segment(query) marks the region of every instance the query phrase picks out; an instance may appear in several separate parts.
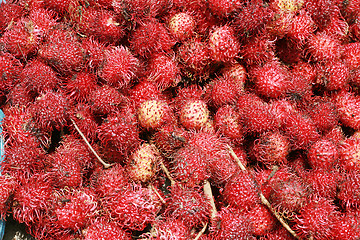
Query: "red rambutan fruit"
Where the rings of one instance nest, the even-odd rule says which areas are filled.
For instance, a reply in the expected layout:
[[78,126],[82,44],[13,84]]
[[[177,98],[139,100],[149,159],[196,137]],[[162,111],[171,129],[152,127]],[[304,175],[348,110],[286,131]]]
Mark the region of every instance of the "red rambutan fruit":
[[65,87],[65,93],[66,91],[68,97],[73,100],[77,102],[86,102],[88,101],[91,94],[97,87],[96,82],[97,84],[97,79],[95,75],[91,73],[84,71],[85,72],[80,72],[75,74],[71,77],[66,80]]
[[168,123],[158,129],[153,135],[153,141],[159,150],[161,150],[166,156],[170,156],[173,152],[182,147],[187,140],[188,136],[188,133],[182,128],[172,123]]
[[14,192],[18,186],[17,180],[13,177],[6,175],[0,175],[0,193],[1,191],[0,198],[0,219],[5,220],[10,208],[10,203],[12,200],[12,196]]
[[287,37],[297,45],[301,47],[316,29],[316,26],[309,13],[304,10],[300,10],[299,14],[294,16],[291,22],[289,29],[287,33]]
[[278,13],[293,13],[298,11],[303,7],[304,1],[302,0],[271,0],[270,3],[270,7],[275,11]]
[[208,159],[210,159],[217,155],[218,153],[222,153],[223,150],[227,151],[228,149],[225,139],[220,137],[216,134],[211,132],[204,132],[198,131],[200,132],[191,132],[193,133],[189,136],[188,143],[189,145],[196,148],[200,150],[203,154],[208,156]]
[[68,118],[68,114],[69,104],[67,99],[60,93],[49,91],[40,96],[36,100],[30,107],[31,116],[36,124],[40,129],[52,131],[54,129],[59,129],[65,126],[67,122]]
[[323,31],[324,32],[337,38],[345,41],[348,36],[349,32],[349,25],[342,16],[334,16],[332,17],[331,17],[329,22],[328,24]]
[[310,238],[315,240],[324,239],[329,239],[332,235],[332,230],[338,217],[338,213],[334,204],[330,201],[324,198],[315,197],[300,209],[298,214],[295,219],[296,225],[294,227],[301,238]]
[[260,199],[258,195],[258,191],[255,184],[254,180],[248,172],[240,171],[232,177],[225,185],[224,190],[222,194],[226,202],[232,207],[242,210],[246,209],[246,211],[250,209],[260,202]]
[[[208,170],[210,173],[210,180],[217,186],[222,186],[227,183],[238,170],[238,166],[230,155],[228,151],[224,150],[220,152],[219,152],[214,156],[210,159],[210,161],[208,165]],[[239,148],[234,150],[234,151],[242,163],[242,164],[246,166],[246,155],[244,156],[245,152],[241,152],[244,154],[239,154]]]
[[201,226],[203,222],[208,222],[210,215],[210,208],[211,210],[210,202],[204,194],[204,193],[197,188],[193,188],[181,187],[179,185],[171,186],[171,194],[167,201],[167,206],[165,210],[165,215],[171,218],[180,219],[190,228]]
[[127,167],[126,168],[130,178],[131,179],[136,182],[147,182],[153,179],[158,169],[159,164],[162,160],[159,150],[153,144],[144,143],[139,146],[137,150],[134,151],[128,160]]
[[287,231],[284,227],[280,227],[268,233],[264,236],[259,239],[264,240],[292,240],[294,239],[292,235],[290,234],[288,230]]
[[121,154],[127,154],[134,149],[139,145],[141,141],[139,135],[139,130],[136,122],[129,116],[117,113],[110,116],[98,127],[97,132],[99,140],[102,145],[111,149],[115,150]]
[[169,19],[168,26],[169,32],[179,41],[183,41],[191,37],[195,32],[196,23],[194,17],[188,12],[180,12],[175,14]]
[[210,117],[210,113],[207,106],[206,102],[200,99],[189,99],[181,108],[178,113],[181,124],[187,129],[200,129],[205,126]]
[[337,145],[331,141],[326,139],[321,139],[311,145],[308,151],[308,161],[310,164],[312,168],[317,168],[325,170],[329,170],[333,168],[337,162],[339,158],[339,153]]
[[91,94],[89,98],[89,101],[91,105],[92,111],[96,114],[104,115],[109,114],[118,110],[124,103],[125,99],[123,95],[116,89],[107,85],[103,85],[102,87],[97,87]]
[[337,187],[339,183],[339,173],[335,171],[329,171],[321,169],[313,169],[306,172],[305,173],[305,179],[304,179],[306,183],[310,188],[314,192],[319,196],[330,200],[334,200],[337,194]]
[[223,76],[227,76],[231,78],[233,82],[236,87],[237,91],[241,92],[244,91],[244,86],[246,81],[247,75],[247,73],[245,67],[241,64],[237,62],[233,62],[235,63],[226,64],[224,68],[221,70],[223,75]]
[[250,65],[257,65],[262,64],[274,58],[275,56],[275,40],[270,38],[270,37],[272,37],[265,33],[259,33],[258,35],[254,36],[251,38],[249,38],[243,46],[241,52],[241,54],[246,62]]
[[337,239],[342,240],[355,240],[360,237],[360,221],[359,223],[360,216],[360,212],[357,210],[353,211],[347,211],[339,216],[338,220],[336,221],[332,230],[332,236],[336,236]]
[[148,130],[152,130],[157,129],[164,125],[165,124],[172,121],[174,119],[173,114],[173,112],[168,103],[164,100],[149,100],[141,103],[137,110],[138,121],[139,121],[140,126]]
[[139,68],[140,64],[138,59],[134,57],[130,50],[123,46],[119,46],[105,51],[105,56],[104,63],[101,69],[100,68],[99,76],[105,80],[108,84],[117,88],[123,88],[128,86],[133,78],[135,77]]
[[19,77],[23,67],[22,63],[12,55],[8,53],[6,53],[0,52],[0,89],[1,93],[5,92],[5,91],[9,90],[19,82]]
[[340,12],[339,5],[336,1],[328,0],[306,0],[304,4],[304,9],[306,9],[306,11],[310,13],[312,18],[319,27],[323,28],[327,26],[330,22],[331,17],[339,16]]
[[143,57],[146,57],[154,53],[163,51],[165,52],[171,49],[175,43],[175,42],[170,35],[167,30],[162,24],[155,19],[151,18],[146,21],[137,28],[132,32],[130,40],[131,46],[135,53]]
[[337,126],[339,118],[338,113],[336,107],[334,103],[325,98],[324,98],[314,102],[308,107],[307,112],[308,114],[318,129],[324,132],[325,130],[325,132]]
[[130,90],[130,97],[131,99],[138,108],[143,102],[151,100],[164,100],[164,96],[154,82],[146,80],[142,80],[137,84]]
[[16,85],[8,92],[7,97],[7,102],[12,106],[16,106],[20,107],[22,106],[26,106],[30,103],[34,102],[36,95],[32,92],[27,89],[25,84],[20,83]]
[[360,97],[350,92],[342,92],[337,95],[336,95],[334,99],[337,109],[341,123],[346,126],[353,128],[357,130],[360,129]]
[[322,61],[337,60],[340,58],[341,54],[341,48],[340,41],[332,36],[328,35],[325,33],[320,32],[314,35],[308,39],[307,44],[307,52],[310,56],[310,59],[314,61]]
[[175,87],[181,80],[180,69],[177,63],[174,58],[168,55],[164,54],[156,54],[149,59],[149,63],[147,71],[147,80],[155,83],[158,89],[162,91],[170,87]]
[[44,1],[45,7],[46,7],[59,13],[60,16],[62,16],[66,13],[70,11],[69,10],[79,5],[79,2],[76,0],[63,0],[65,1],[59,0],[51,0],[47,1]]
[[8,26],[11,22],[15,22],[23,16],[24,12],[25,12],[23,7],[18,4],[12,3],[8,3],[2,2],[2,4],[0,6],[0,33],[3,33]]
[[224,75],[212,81],[209,85],[208,94],[208,98],[210,99],[211,103],[217,107],[224,106],[222,105],[228,104],[232,104],[236,103],[237,97],[239,96],[239,92],[237,87],[234,82],[234,79],[229,75]]
[[151,235],[150,240],[151,238],[158,239],[171,239],[182,240],[186,240],[191,238],[190,230],[186,223],[182,220],[180,219],[176,219],[171,218],[167,219],[163,219],[155,221],[153,224],[154,225],[150,232],[151,233],[143,234],[146,235]]
[[35,222],[41,221],[49,207],[51,198],[54,188],[51,183],[44,174],[35,174],[28,179],[21,183],[14,193],[12,209],[14,219],[21,223],[25,223],[28,225]]
[[250,220],[248,216],[244,213],[237,209],[231,208],[223,208],[218,214],[214,224],[210,229],[211,239],[218,240],[228,239],[247,240],[252,240],[257,239],[252,235],[253,227]]
[[295,14],[292,12],[282,12],[275,14],[273,18],[267,23],[266,27],[266,31],[268,32],[275,37],[280,38],[280,39],[286,37],[286,36],[290,30],[292,21]]
[[228,105],[224,105],[217,110],[215,117],[215,129],[218,131],[224,136],[228,138],[236,143],[242,143],[244,136],[244,129],[243,124],[240,119],[238,114],[234,108],[234,107]]
[[220,16],[221,17],[229,17],[235,13],[240,10],[243,5],[243,2],[240,0],[234,0],[236,1],[228,0],[223,0],[219,1],[215,0],[210,0],[206,2],[210,5],[209,6],[210,10],[216,15]]
[[46,35],[44,43],[39,47],[38,54],[40,57],[46,61],[46,63],[53,67],[63,74],[67,74],[77,70],[80,70],[83,64],[84,58],[83,51],[80,43],[77,37],[73,31],[69,30],[65,26],[61,25],[57,25],[49,31],[48,35]]
[[313,95],[312,89],[314,80],[317,74],[315,67],[314,67],[308,63],[301,61],[291,66],[294,68],[292,68],[290,73],[290,77],[292,80],[290,83],[289,91],[287,91],[291,94],[293,94],[298,95],[305,98],[311,98],[309,97]]
[[102,204],[104,209],[107,213],[109,218],[113,221],[119,226],[132,230],[136,230],[141,231],[149,224],[154,223],[157,214],[161,205],[156,195],[151,189],[142,187],[140,185],[136,185],[132,184],[134,185],[129,186],[124,190],[110,197],[106,197],[102,199]]
[[267,233],[272,231],[277,225],[277,220],[270,210],[265,206],[260,204],[259,204],[252,208],[249,212],[249,217],[253,227],[252,233],[257,236],[261,236],[266,234]]
[[42,38],[44,38],[48,33],[56,24],[58,19],[57,19],[56,15],[53,11],[41,8],[34,9],[29,12],[29,18],[32,24],[33,24],[34,32],[37,34]]
[[338,187],[339,189],[337,196],[337,197],[340,201],[340,204],[348,208],[352,207],[357,208],[360,206],[360,175],[359,171],[355,170],[350,170],[345,174],[344,178],[340,183]]
[[338,144],[345,140],[345,135],[342,128],[338,125],[339,126],[335,126],[332,130],[331,128],[324,136],[324,138],[329,140],[335,143],[336,144]]
[[210,55],[215,61],[230,62],[239,56],[240,48],[240,43],[236,37],[235,32],[231,26],[226,25],[219,27],[215,27],[211,32],[209,36],[209,47]]
[[57,74],[52,68],[41,61],[37,59],[35,59],[28,62],[22,71],[20,76],[22,84],[24,84],[29,91],[33,91],[39,94],[49,91],[55,90],[60,81],[60,80],[57,76]]
[[76,231],[86,226],[93,219],[94,219],[97,214],[98,200],[96,195],[91,190],[84,188],[80,188],[70,192],[64,196],[66,200],[64,204],[55,210],[55,213],[57,217],[59,225],[64,228],[68,228]]
[[106,47],[101,43],[97,40],[91,37],[87,38],[82,39],[82,47],[85,54],[85,57],[87,65],[91,69],[96,71],[98,68],[103,62],[105,58],[105,53]]
[[354,70],[359,68],[360,66],[360,56],[359,58],[360,52],[360,43],[358,42],[353,42],[355,43],[350,43],[343,45],[343,51],[342,58],[349,68],[350,70]]
[[274,116],[275,116],[276,121],[278,122],[280,126],[284,127],[287,120],[291,115],[299,113],[298,112],[298,110],[293,101],[286,99],[278,99],[280,100],[275,100],[270,102],[269,106],[271,114]]
[[323,85],[329,90],[337,90],[346,89],[349,81],[350,74],[349,69],[346,64],[345,64],[340,61],[332,62],[328,61],[325,65],[320,65],[319,68],[318,78],[317,82]]
[[259,133],[271,130],[276,129],[278,124],[275,117],[271,111],[269,105],[258,96],[254,94],[250,93],[245,93],[240,95],[237,102],[237,108],[240,118],[244,124],[246,131],[251,132]]
[[105,219],[99,218],[97,219],[96,219],[91,223],[89,225],[85,230],[84,228],[84,240],[92,240],[103,239],[122,240],[131,240],[131,236],[130,233],[120,227],[114,222],[110,221],[106,221]]
[[202,182],[210,177],[210,173],[208,171],[208,164],[209,164],[208,160],[202,152],[198,149],[192,146],[186,145],[175,152],[173,156],[173,162],[171,172],[175,179],[189,187],[193,187],[202,183]]
[[357,138],[353,136],[354,137],[347,138],[339,144],[340,165],[345,169],[348,170],[354,169],[356,170],[360,170],[360,138]]
[[[91,111],[91,106],[87,104],[83,104],[79,103],[73,108],[71,110],[69,114],[71,119],[74,120],[77,126],[87,139],[87,140],[91,142],[95,140],[96,136],[96,132],[94,131],[98,126],[97,121],[96,123],[95,117]],[[71,124],[70,129],[71,133],[76,136],[80,136],[79,135],[78,131]]]
[[287,157],[290,151],[290,142],[287,137],[278,131],[274,132],[265,132],[261,134],[259,138],[255,140],[254,145],[252,149],[252,153],[256,158],[259,161],[263,163],[268,166],[277,165],[282,165],[287,163]]
[[289,88],[289,74],[287,68],[278,61],[274,60],[275,61],[269,61],[262,66],[255,68],[252,72],[255,84],[255,88],[260,95],[271,98],[277,98],[285,95]]

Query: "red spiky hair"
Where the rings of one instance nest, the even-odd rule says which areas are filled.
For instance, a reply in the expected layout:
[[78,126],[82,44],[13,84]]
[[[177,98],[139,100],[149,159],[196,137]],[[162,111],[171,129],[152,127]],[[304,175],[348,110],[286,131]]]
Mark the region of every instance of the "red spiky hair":
[[97,218],[85,229],[84,240],[94,240],[104,238],[102,239],[123,240],[131,240],[131,236],[129,232],[118,226],[115,222],[111,221],[108,221],[102,218]]
[[334,99],[341,123],[346,126],[356,129],[360,129],[360,108],[358,107],[360,104],[360,97],[351,92],[345,92],[343,91],[336,95]]
[[313,169],[306,172],[305,173],[305,181],[315,193],[319,196],[330,200],[334,200],[337,194],[337,187],[339,183],[340,177],[339,172],[335,170],[335,171],[319,169]]
[[302,46],[304,45],[306,41],[316,29],[316,26],[310,15],[307,11],[303,10],[300,10],[299,13],[292,18],[291,24],[287,33],[287,37],[292,41],[293,41],[296,46]]
[[75,74],[71,77],[67,79],[64,88],[68,98],[76,102],[87,102],[89,99],[91,94],[97,87],[96,82],[97,84],[97,79],[95,74],[90,73],[86,71],[82,71],[84,72],[79,72]]
[[[78,104],[72,108],[69,114],[71,119],[75,121],[76,124],[80,130],[84,135],[88,141],[93,142],[96,138],[96,132],[93,131],[98,127],[98,124],[94,115],[91,110],[91,106],[88,104],[82,104],[80,103]],[[72,123],[69,127],[72,134],[76,136],[80,136],[79,133],[73,125]]]
[[13,177],[6,175],[0,175],[0,219],[5,220],[10,208],[10,203],[12,200],[12,196],[14,192],[18,186],[18,183],[15,177]]
[[358,155],[358,154],[360,150],[360,138],[355,137],[357,136],[352,136],[352,137],[344,139],[339,145],[340,165],[343,168],[347,170],[360,170],[360,161]]
[[329,140],[325,139],[321,139],[311,145],[308,151],[308,160],[312,168],[317,168],[327,170],[329,170],[333,168],[337,162],[339,158],[339,152],[338,147],[336,144]]
[[307,44],[307,48],[306,50],[309,55],[310,59],[314,61],[320,61],[337,60],[340,58],[341,54],[341,45],[340,40],[337,39],[332,36],[322,32],[319,32],[314,35],[308,39]]
[[104,86],[98,87],[90,94],[89,101],[90,102],[93,113],[102,115],[106,115],[119,110],[122,105],[123,105],[125,101],[125,97],[116,89],[112,87],[107,85],[102,85]]
[[19,77],[23,67],[22,63],[12,55],[9,53],[5,53],[1,51],[0,54],[0,90],[1,94],[2,94],[7,91],[14,87],[19,81]]
[[241,50],[241,56],[243,56],[247,64],[252,65],[259,65],[264,63],[274,58],[275,56],[275,41],[270,35],[265,32],[261,32],[251,38],[247,39],[246,43],[244,45]]
[[24,12],[25,9],[21,6],[17,4],[13,3],[9,3],[2,2],[2,3],[0,6],[0,33],[2,34],[10,23],[10,22],[14,21],[15,22],[20,18],[22,17],[25,11]]
[[232,141],[238,144],[242,143],[244,136],[245,133],[243,124],[237,112],[236,112],[234,107],[228,105],[224,105],[218,109],[214,118],[215,122],[215,129],[218,131],[224,136],[228,138]]

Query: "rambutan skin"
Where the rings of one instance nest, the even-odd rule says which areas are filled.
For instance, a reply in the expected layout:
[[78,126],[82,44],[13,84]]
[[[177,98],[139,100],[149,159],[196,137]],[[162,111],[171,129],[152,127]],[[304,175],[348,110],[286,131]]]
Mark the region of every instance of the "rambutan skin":
[[239,116],[234,107],[232,107],[228,105],[224,105],[217,110],[215,117],[215,127],[217,131],[218,131],[226,137],[237,143],[241,143],[243,140],[245,134],[245,130],[242,122]]
[[169,19],[168,26],[169,31],[174,37],[180,41],[182,41],[191,37],[195,32],[195,27],[196,25],[194,17],[189,13],[187,12],[180,12],[175,14]]
[[65,86],[65,93],[66,91],[68,97],[73,100],[77,102],[87,102],[89,99],[90,95],[97,87],[96,82],[97,84],[97,79],[95,75],[91,73],[87,72],[80,72],[71,77],[71,78],[67,79]]
[[19,77],[23,67],[22,63],[12,55],[9,53],[4,53],[0,52],[0,77],[1,75],[0,82],[0,91],[2,95],[5,91],[9,90],[16,84],[20,81]]
[[317,33],[317,34],[309,38],[308,42],[308,46],[307,50],[310,55],[310,58],[315,61],[317,61],[338,60],[341,56],[341,52],[340,41],[324,33]]
[[149,130],[152,129],[157,129],[164,125],[165,124],[174,120],[174,117],[173,112],[168,103],[164,100],[150,100],[142,102],[137,110],[138,118],[140,126],[144,128]]
[[340,182],[337,197],[340,201],[341,205],[346,207],[347,208],[353,207],[358,208],[359,205],[360,207],[360,175],[359,171],[355,170],[351,170],[345,174],[344,179]]
[[346,126],[356,129],[360,129],[360,107],[359,109],[360,101],[360,97],[350,92],[342,92],[335,96],[334,100],[339,116],[339,120]]
[[339,150],[340,166],[346,170],[360,170],[360,138],[358,138],[353,136],[349,138],[347,138],[339,144]]
[[131,238],[130,233],[126,231],[120,227],[115,223],[101,218],[98,218],[85,229],[84,240],[108,239],[117,240],[131,240]]
[[0,219],[4,220],[6,217],[9,211],[11,198],[14,192],[18,185],[18,183],[14,177],[12,177],[4,175],[0,175],[0,190],[1,194],[0,203]]
[[123,104],[124,104],[125,100],[124,96],[116,89],[113,87],[106,85],[101,86],[103,87],[98,87],[92,91],[89,98],[89,102],[91,105],[92,112],[95,114],[105,115],[118,111]]

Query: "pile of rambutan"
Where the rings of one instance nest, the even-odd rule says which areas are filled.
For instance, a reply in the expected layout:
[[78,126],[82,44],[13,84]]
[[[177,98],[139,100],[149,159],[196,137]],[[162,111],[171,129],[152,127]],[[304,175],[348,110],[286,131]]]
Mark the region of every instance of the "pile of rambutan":
[[0,4],[0,106],[5,115],[1,125],[5,146],[0,178],[0,219],[12,218],[25,225],[29,233],[39,240],[95,240],[99,239],[186,240],[271,239],[353,240],[360,239],[360,0],[100,0],[9,0]]

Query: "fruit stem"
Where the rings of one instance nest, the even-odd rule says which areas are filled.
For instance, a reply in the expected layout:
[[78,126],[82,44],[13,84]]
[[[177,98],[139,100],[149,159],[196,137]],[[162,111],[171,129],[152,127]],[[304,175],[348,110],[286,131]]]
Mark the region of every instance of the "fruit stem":
[[108,168],[112,166],[113,165],[115,164],[109,164],[103,161],[93,148],[88,141],[85,136],[81,131],[73,119],[70,118],[71,121],[75,128],[78,132],[82,138],[85,142],[88,147],[89,147],[92,152],[96,157],[101,164],[103,164],[104,168]]
[[233,157],[240,168],[241,170],[246,171],[247,171],[247,170],[243,164],[242,164],[240,160],[235,153],[232,148],[228,145],[228,148],[231,155]]
[[172,177],[169,171],[166,167],[163,162],[160,162],[160,166],[163,171],[166,175],[169,180],[170,180],[171,184],[171,185],[175,185],[176,183],[174,179]]
[[217,214],[217,210],[215,205],[214,198],[212,193],[211,186],[209,181],[205,180],[205,183],[203,187],[205,195],[209,198],[211,207],[212,207],[211,214],[211,220],[214,220]]
[[157,196],[164,205],[166,204],[165,200],[163,198],[157,190],[151,183],[150,186],[150,187],[152,191],[154,191]]
[[194,239],[194,240],[198,240],[202,235],[205,231],[207,227],[208,223],[205,223],[202,229],[201,230]]

